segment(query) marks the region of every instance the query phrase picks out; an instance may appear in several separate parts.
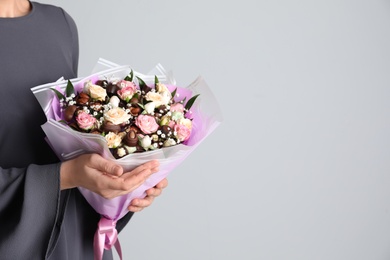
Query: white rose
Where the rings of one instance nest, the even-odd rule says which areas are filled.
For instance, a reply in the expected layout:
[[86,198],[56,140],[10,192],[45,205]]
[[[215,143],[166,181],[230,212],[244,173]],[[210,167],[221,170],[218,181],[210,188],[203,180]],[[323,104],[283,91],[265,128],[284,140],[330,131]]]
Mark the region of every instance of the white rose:
[[121,144],[122,138],[121,136],[116,134],[112,132],[109,132],[105,137],[107,144],[109,148],[115,148],[119,146]]
[[148,103],[144,106],[145,110],[148,114],[152,114],[154,112],[155,108],[155,102],[150,102]]
[[90,97],[96,100],[99,100],[104,101],[107,95],[107,94],[106,90],[102,87],[98,85],[92,84],[92,82],[91,81],[87,81],[84,86],[84,92],[90,95]]
[[158,107],[161,105],[168,105],[170,100],[170,97],[164,93],[162,93],[162,94],[150,91],[145,96],[146,100],[154,102],[156,107]]
[[156,85],[156,89],[158,93],[162,93],[166,92],[164,93],[168,92],[170,93],[167,87],[165,87],[167,86],[161,83],[157,83]]
[[119,125],[129,120],[131,116],[131,115],[127,113],[124,109],[117,107],[112,109],[111,109],[105,113],[104,114],[104,119],[116,125]]

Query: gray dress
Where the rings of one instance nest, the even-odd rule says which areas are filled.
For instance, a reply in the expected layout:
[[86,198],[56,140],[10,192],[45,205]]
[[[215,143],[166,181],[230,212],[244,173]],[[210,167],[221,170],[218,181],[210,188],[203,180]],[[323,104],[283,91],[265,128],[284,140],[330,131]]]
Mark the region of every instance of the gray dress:
[[[60,163],[44,139],[44,134],[40,126],[47,120],[30,89],[35,86],[56,80],[61,77],[69,79],[77,76],[79,50],[77,28],[72,18],[62,9],[54,6],[32,2],[32,11],[27,16],[16,18],[0,18],[0,259],[5,260],[65,259],[74,260],[80,259],[84,260],[93,259],[93,238],[100,216],[90,206],[76,188],[60,192],[59,173]],[[116,224],[119,232],[132,216],[131,212]],[[112,259],[112,251],[105,251],[104,259]]]

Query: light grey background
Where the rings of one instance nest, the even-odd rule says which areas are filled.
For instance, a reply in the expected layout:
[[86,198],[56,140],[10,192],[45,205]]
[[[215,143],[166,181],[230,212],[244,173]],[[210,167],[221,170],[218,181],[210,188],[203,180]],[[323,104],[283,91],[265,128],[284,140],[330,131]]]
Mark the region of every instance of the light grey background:
[[79,76],[88,75],[99,56],[117,63],[131,65],[138,71],[146,73],[158,63],[172,70],[179,85],[186,86],[201,74],[218,99],[225,119],[218,129],[203,142],[193,154],[169,176],[169,186],[152,206],[135,215],[132,221],[120,235],[124,259],[211,260],[229,259],[296,260],[390,260],[390,111],[389,103],[390,97],[390,0],[271,1],[257,0],[228,1],[216,0],[181,1],[177,0],[116,0],[50,1],[42,1],[60,5],[72,15],[78,25],[81,47]]

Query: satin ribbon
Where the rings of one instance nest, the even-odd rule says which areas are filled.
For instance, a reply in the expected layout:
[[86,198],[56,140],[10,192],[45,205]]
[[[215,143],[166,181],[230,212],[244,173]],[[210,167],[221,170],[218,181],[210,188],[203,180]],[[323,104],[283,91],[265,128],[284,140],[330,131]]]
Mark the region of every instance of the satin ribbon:
[[116,249],[121,260],[122,260],[122,253],[120,244],[118,238],[118,233],[116,229],[116,221],[106,218],[102,216],[98,224],[98,227],[94,237],[94,260],[102,260],[103,256],[104,250],[110,250],[114,244]]

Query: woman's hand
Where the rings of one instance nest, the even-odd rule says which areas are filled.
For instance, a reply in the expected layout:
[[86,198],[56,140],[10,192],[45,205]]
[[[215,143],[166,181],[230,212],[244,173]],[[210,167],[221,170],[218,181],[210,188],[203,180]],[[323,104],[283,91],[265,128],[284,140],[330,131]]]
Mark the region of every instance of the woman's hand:
[[[60,172],[61,184],[61,190],[77,187],[83,187],[96,193],[107,199],[111,199],[128,193],[140,186],[152,174],[158,172],[159,162],[155,160],[150,161],[141,165],[129,172],[123,172],[123,168],[112,161],[105,159],[97,154],[85,154],[73,159],[62,163]],[[158,196],[161,192],[161,184],[158,188],[152,189],[151,194],[153,197]],[[150,200],[150,198],[145,198],[146,200]]]
[[130,206],[129,204],[128,210],[134,212],[138,212],[149,206],[153,203],[154,199],[162,193],[163,189],[167,187],[168,185],[168,180],[165,178],[152,188],[146,190],[146,194],[145,198],[141,199],[134,199],[132,200]]

